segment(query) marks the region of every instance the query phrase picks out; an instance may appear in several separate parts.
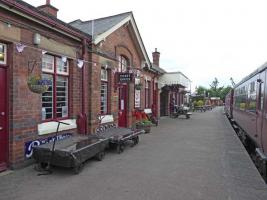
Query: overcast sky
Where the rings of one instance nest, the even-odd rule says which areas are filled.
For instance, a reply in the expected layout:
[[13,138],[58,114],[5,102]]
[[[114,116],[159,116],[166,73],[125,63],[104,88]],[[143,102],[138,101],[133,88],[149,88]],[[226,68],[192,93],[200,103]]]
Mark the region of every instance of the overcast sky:
[[[157,1],[135,0],[99,0],[95,1],[85,0],[51,0],[51,4],[59,9],[58,18],[66,22],[69,22],[79,18],[82,20],[89,20],[129,11],[133,11],[135,19],[148,54],[152,61],[151,54],[156,47],[161,54],[160,66],[168,71],[181,71],[193,81],[192,86],[193,88],[200,85],[207,86],[217,77],[221,85],[230,85],[230,76],[237,82],[267,61],[267,0],[171,0]],[[46,0],[25,0],[31,4],[37,6],[44,4]]]

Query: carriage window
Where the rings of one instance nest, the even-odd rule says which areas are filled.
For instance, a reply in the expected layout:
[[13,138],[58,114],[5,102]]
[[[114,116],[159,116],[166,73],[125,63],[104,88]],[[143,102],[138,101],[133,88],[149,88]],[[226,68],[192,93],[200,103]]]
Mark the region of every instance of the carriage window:
[[7,60],[6,62],[7,58],[7,46],[4,44],[0,43],[0,64],[7,64]]
[[238,88],[236,93],[235,96],[235,106],[237,109],[244,110],[246,109],[247,93],[247,87],[245,86]]
[[262,83],[261,82],[260,87],[259,102],[259,110],[262,110],[263,109],[264,99],[264,84]]
[[254,81],[249,84],[248,93],[248,98],[247,111],[252,112],[256,112],[256,82]]

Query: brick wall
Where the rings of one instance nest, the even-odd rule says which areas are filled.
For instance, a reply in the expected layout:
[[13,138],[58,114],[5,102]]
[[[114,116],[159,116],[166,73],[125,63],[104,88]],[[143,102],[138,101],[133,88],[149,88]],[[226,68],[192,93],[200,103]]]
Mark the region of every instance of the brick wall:
[[[0,20],[11,20],[14,22],[10,27],[16,29],[18,33],[16,36],[20,40],[16,41],[14,37],[9,37],[8,34],[2,33],[0,35],[0,41],[8,44],[8,66],[9,104],[9,166],[12,168],[16,168],[23,165],[27,162],[24,156],[24,146],[26,142],[51,136],[53,134],[49,134],[44,136],[38,136],[37,125],[42,122],[41,119],[41,95],[33,93],[30,91],[27,85],[27,79],[29,75],[28,70],[28,65],[29,61],[36,61],[40,64],[33,69],[33,74],[41,75],[41,65],[42,51],[37,49],[38,46],[33,45],[33,35],[37,32],[51,41],[55,41],[60,44],[76,49],[77,53],[77,58],[81,58],[81,42],[68,38],[48,29],[24,19],[10,14],[5,11],[1,10],[0,15]],[[76,60],[70,60],[69,73],[69,114],[70,118],[75,118],[81,111],[81,90],[82,70],[76,67]],[[27,45],[22,53],[18,53],[15,46],[15,42],[20,42]],[[86,75],[85,77],[87,81],[89,76],[88,67],[86,67]],[[67,132],[76,133],[77,130],[64,131]],[[89,90],[89,86],[85,86],[85,90]],[[89,111],[88,102],[87,104],[86,110]],[[56,55],[60,56],[65,54],[64,53]],[[89,99],[88,94],[85,99]],[[63,48],[61,52],[65,52]]]
[[[138,50],[133,40],[132,41],[133,36],[131,36],[127,26],[123,26],[108,36],[104,42],[101,45],[97,46],[103,52],[114,57],[118,58],[119,55],[122,55],[128,58],[130,63],[130,66],[134,66],[136,68],[140,68],[143,57],[139,55]],[[93,75],[90,82],[91,86],[92,98],[92,105],[90,110],[91,114],[91,126],[92,124],[91,130],[93,130],[97,124],[93,118],[95,117],[95,114],[100,113],[100,86],[101,82],[100,79],[100,75],[101,63],[96,66],[91,68]],[[114,117],[116,123],[118,120],[118,89],[114,88],[115,82],[114,75],[111,70],[110,91],[110,100],[109,102],[110,112]],[[130,127],[133,125],[134,121],[133,117],[134,105],[134,83],[129,83],[128,92],[128,101],[127,126]],[[99,61],[101,56],[94,54],[92,57],[92,61]],[[118,62],[112,62],[113,67],[118,67]]]

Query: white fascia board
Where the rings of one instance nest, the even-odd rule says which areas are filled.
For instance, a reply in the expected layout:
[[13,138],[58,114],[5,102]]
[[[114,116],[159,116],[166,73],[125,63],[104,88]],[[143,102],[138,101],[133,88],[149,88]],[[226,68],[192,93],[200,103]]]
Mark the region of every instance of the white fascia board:
[[125,23],[130,22],[132,24],[137,40],[143,54],[145,58],[146,63],[149,65],[149,69],[150,67],[150,61],[145,49],[145,48],[140,35],[138,31],[136,23],[135,24],[132,14],[124,19],[119,23],[114,26],[110,29],[103,33],[95,37],[94,42],[95,46],[96,45],[102,41],[111,34],[118,29],[124,25]]
[[101,34],[96,36],[94,40],[94,44],[98,44],[99,43],[111,34],[115,31],[121,27],[130,20],[131,17],[129,17],[131,16],[127,17],[119,23],[114,26],[105,32]]

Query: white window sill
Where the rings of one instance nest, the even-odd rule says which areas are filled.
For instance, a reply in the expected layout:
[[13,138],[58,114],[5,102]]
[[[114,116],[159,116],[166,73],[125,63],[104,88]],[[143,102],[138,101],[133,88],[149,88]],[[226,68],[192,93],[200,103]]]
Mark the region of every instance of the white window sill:
[[103,115],[99,118],[103,119],[101,120],[101,124],[109,123],[113,123],[114,121],[113,115]]
[[[38,135],[44,135],[56,132],[58,124],[57,122],[46,122],[44,123],[38,124]],[[69,119],[65,120],[59,120],[62,122],[70,124],[71,125],[60,124],[59,129],[59,131],[61,131],[75,129],[77,128],[76,119]]]
[[148,109],[144,109],[144,112],[147,114],[152,114],[152,112],[151,108],[146,108]]

